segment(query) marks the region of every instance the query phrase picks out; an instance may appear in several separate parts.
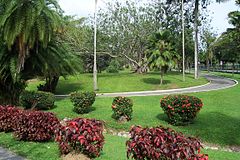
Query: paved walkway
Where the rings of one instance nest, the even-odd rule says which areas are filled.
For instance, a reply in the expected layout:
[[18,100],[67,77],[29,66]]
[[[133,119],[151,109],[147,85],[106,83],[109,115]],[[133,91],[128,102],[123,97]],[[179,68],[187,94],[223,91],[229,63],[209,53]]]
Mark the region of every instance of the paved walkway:
[[19,156],[12,152],[11,152],[8,150],[1,147],[0,148],[0,160],[26,160],[24,158]]
[[[165,90],[144,91],[130,92],[126,92],[108,93],[98,93],[97,96],[100,97],[107,97],[124,96],[128,97],[135,96],[149,96],[160,95],[179,94],[189,93],[204,92],[216,90],[219,90],[229,88],[234,86],[238,84],[239,83],[235,80],[234,80],[227,78],[217,76],[208,74],[204,75],[203,76],[210,82],[204,85],[186,88],[175,89]],[[61,98],[65,98],[70,96],[68,95],[56,95],[56,97]]]
[[102,97],[106,97],[125,96],[146,96],[161,95],[178,94],[189,93],[204,92],[208,91],[219,90],[229,88],[234,86],[238,84],[238,82],[234,80],[226,78],[213,75],[204,75],[206,78],[210,82],[204,85],[193,87],[176,89],[164,90],[149,91],[131,92],[113,93],[101,93],[97,94],[97,96]]

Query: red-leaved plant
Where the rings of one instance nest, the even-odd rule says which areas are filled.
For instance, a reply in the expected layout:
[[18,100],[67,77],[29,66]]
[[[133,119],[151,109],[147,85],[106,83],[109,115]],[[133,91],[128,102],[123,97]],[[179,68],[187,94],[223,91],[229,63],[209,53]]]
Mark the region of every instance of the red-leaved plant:
[[14,134],[16,138],[20,140],[33,141],[41,142],[43,141],[47,141],[53,138],[55,128],[60,126],[60,122],[59,121],[54,114],[49,112],[35,111],[25,111],[21,113],[20,113],[18,117],[16,128],[14,130]]
[[196,116],[198,112],[199,112],[203,105],[202,101],[198,98],[193,96],[181,95],[172,95],[164,97],[160,101],[161,107],[163,110],[167,115],[169,119],[169,122],[173,125],[185,125],[192,121]]
[[179,159],[194,160],[207,160],[207,155],[200,154],[201,145],[199,140],[195,138],[191,137],[186,137],[181,133],[179,133],[169,128],[158,127],[154,128],[143,128],[139,126],[133,126],[130,132],[131,136],[127,143],[126,142],[127,148],[127,158],[132,158],[138,160],[150,159],[155,160],[175,160]]
[[16,107],[12,106],[0,106],[0,132],[2,131],[6,132],[10,132],[13,131],[16,126],[16,123],[18,119],[18,115],[22,112],[22,110]]
[[72,151],[74,151],[82,153],[92,158],[92,157],[96,157],[100,156],[100,153],[102,150],[104,142],[103,129],[103,123],[100,121],[94,119],[90,120],[90,119],[77,118],[69,121],[66,121],[66,124],[61,126],[60,128],[56,128],[55,132],[56,136],[55,140],[59,143],[59,147],[62,154],[67,154]]

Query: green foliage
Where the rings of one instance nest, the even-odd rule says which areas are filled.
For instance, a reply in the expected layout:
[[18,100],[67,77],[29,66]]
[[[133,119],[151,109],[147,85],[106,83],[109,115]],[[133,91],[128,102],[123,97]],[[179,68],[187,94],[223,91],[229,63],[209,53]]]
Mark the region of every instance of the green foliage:
[[168,96],[161,99],[160,103],[163,110],[167,115],[169,119],[169,122],[174,125],[184,125],[192,121],[196,116],[198,112],[199,112],[203,105],[202,101],[198,98],[193,96],[181,95],[174,95],[172,96]]
[[112,60],[106,70],[107,73],[118,73],[121,68],[120,63],[116,60]]
[[88,157],[95,158],[100,156],[103,148],[104,142],[103,129],[104,131],[103,123],[104,122],[93,119],[76,118],[65,122],[66,124],[63,126],[56,128],[55,133],[56,137],[55,139],[59,144],[59,148],[61,153],[63,154],[67,154],[74,151],[75,152],[79,152],[88,156]]
[[3,39],[6,43],[9,50],[14,46],[18,52],[18,59],[17,70],[19,74],[24,65],[25,60],[30,50],[34,50],[37,52],[38,49],[37,46],[39,42],[43,44],[44,48],[46,48],[48,43],[51,39],[55,31],[59,29],[61,21],[60,14],[60,8],[56,0],[41,0],[37,1],[23,0],[1,0],[1,5],[2,7],[0,11],[1,16],[0,19],[0,28],[1,26],[3,31],[2,33]]
[[30,109],[45,110],[52,109],[54,107],[55,97],[52,93],[39,91],[25,91],[21,94],[20,99],[20,104],[26,109]]
[[167,72],[168,68],[174,67],[176,64],[179,57],[176,53],[176,52],[172,45],[171,40],[170,32],[166,30],[167,31],[159,32],[158,32],[152,35],[149,39],[148,49],[146,53],[146,57],[149,65],[151,69],[155,69],[160,70],[161,74],[161,80],[160,84],[162,84],[163,74]]
[[132,110],[133,103],[131,99],[126,97],[116,97],[113,99],[112,106],[113,113],[112,117],[117,120],[126,119],[128,121],[132,119],[132,115],[133,109]]
[[94,93],[96,92],[73,92],[75,93],[71,93],[70,97],[72,104],[73,102],[74,107],[73,111],[79,114],[81,114],[88,113],[90,110],[92,106],[95,101],[96,94]]

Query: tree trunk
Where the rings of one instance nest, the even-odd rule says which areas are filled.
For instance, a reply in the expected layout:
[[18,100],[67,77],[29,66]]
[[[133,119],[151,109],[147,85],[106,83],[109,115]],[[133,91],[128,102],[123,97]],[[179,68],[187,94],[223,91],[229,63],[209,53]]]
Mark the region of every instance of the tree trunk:
[[145,65],[138,66],[140,65],[136,66],[135,65],[135,69],[134,72],[137,73],[142,74],[148,72],[148,68],[147,64]]
[[26,87],[25,82],[26,81],[19,81],[14,83],[12,79],[12,77],[10,77],[6,79],[8,80],[2,81],[1,79],[0,84],[0,104],[3,105],[19,105],[19,99],[20,95],[25,88]]
[[198,79],[198,75],[199,77],[198,72],[198,20],[199,4],[199,0],[195,0],[195,5],[194,14],[195,18],[194,16],[195,19],[194,20],[195,36],[195,44],[194,42],[195,48],[195,59],[194,57],[195,61],[195,70],[194,74],[195,73],[194,75],[195,79]]
[[164,84],[163,83],[163,77],[164,71],[161,71],[160,78],[160,85]]
[[207,57],[206,66],[207,64],[207,68],[208,74],[210,72],[210,68],[209,59]]
[[43,91],[48,92],[55,93],[57,85],[59,80],[59,76],[54,76],[52,77],[46,77],[46,83],[44,85],[40,85],[38,88],[39,91]]
[[232,66],[232,76],[234,76],[235,64],[233,61]]

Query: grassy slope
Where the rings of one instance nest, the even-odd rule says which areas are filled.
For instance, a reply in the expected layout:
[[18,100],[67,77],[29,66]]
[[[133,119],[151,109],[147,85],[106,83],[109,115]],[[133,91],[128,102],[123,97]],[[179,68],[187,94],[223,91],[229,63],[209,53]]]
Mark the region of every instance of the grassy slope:
[[[207,83],[207,79],[201,78],[195,82],[193,75],[189,74],[186,75],[186,82],[183,82],[181,73],[175,72],[169,72],[164,78],[164,84],[161,86],[159,86],[160,80],[160,76],[157,72],[145,74],[142,75],[138,74],[130,73],[125,71],[118,74],[114,74],[104,73],[98,74],[98,84],[100,89],[99,92],[106,92],[135,91],[152,90],[165,89],[180,88],[199,85]],[[61,78],[57,87],[56,94],[67,94],[74,91],[78,90],[85,91],[89,91],[93,90],[92,74],[82,74],[78,76],[71,76],[66,79]],[[37,85],[44,82],[35,81],[29,82],[29,84],[27,89],[32,90],[36,90]]]

